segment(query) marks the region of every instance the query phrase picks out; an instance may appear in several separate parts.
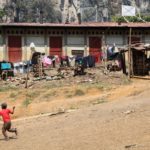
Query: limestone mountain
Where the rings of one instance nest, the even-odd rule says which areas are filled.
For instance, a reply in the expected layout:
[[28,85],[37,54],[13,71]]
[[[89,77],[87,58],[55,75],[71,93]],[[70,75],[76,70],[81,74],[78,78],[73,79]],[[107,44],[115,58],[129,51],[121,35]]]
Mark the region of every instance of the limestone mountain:
[[146,15],[150,15],[150,0],[0,0],[0,7],[1,5],[0,16],[1,22],[61,22],[66,23],[83,21],[81,22],[100,21],[111,21],[112,16],[121,16],[121,6],[122,4],[126,5],[130,5],[136,7],[137,12]]

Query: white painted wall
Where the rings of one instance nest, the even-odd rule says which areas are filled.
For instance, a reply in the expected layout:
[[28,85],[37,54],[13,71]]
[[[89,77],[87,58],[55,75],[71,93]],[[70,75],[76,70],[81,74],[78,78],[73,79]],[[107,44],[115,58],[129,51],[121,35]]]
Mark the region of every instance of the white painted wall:
[[72,50],[83,50],[84,52],[85,47],[84,40],[84,36],[80,36],[82,35],[78,36],[68,36],[67,41],[67,55],[70,56],[72,55]]
[[111,46],[112,45],[115,43],[116,46],[123,46],[123,35],[107,35],[106,38],[106,44]]
[[68,36],[67,43],[67,45],[71,45],[84,46],[84,36]]
[[[150,45],[150,35],[145,35],[145,43],[149,43]],[[150,51],[148,51],[148,57],[150,57]]]
[[30,59],[31,55],[31,51],[30,44],[33,43],[34,43],[35,47],[35,49],[38,53],[39,52],[45,53],[45,49],[44,36],[27,36],[27,49],[26,47],[27,53],[27,59]]
[[4,58],[4,53],[3,46],[0,46],[0,60],[1,62]]
[[145,35],[145,43],[149,43],[150,45],[150,35]]
[[0,36],[0,60],[1,62],[4,58],[4,54],[3,43],[3,39],[1,35]]

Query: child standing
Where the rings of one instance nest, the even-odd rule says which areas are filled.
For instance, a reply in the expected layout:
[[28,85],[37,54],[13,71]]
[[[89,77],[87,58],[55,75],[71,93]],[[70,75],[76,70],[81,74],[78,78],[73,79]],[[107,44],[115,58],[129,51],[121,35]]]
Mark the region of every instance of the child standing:
[[14,132],[17,136],[17,129],[15,128],[11,128],[11,121],[10,114],[14,114],[15,107],[14,106],[12,110],[8,109],[7,110],[7,105],[8,104],[4,103],[2,104],[1,105],[2,110],[0,112],[0,116],[2,116],[3,120],[4,123],[2,128],[2,132],[6,140],[10,139],[9,138],[6,132],[6,131],[10,132]]

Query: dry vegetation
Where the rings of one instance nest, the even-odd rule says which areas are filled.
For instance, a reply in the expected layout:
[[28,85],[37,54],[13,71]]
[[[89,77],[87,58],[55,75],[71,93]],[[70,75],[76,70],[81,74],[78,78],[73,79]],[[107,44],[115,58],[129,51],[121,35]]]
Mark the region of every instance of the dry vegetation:
[[[126,76],[122,75],[122,72],[113,72],[105,75],[100,68],[86,69],[86,75],[73,77],[71,69],[64,78],[57,80],[53,80],[47,81],[46,79],[34,81],[31,75],[29,76],[30,80],[28,82],[29,88],[25,89],[25,84],[18,83],[9,81],[2,81],[0,89],[0,102],[6,101],[10,105],[17,105],[17,112],[15,117],[19,117],[20,110],[22,115],[22,116],[39,114],[54,111],[62,107],[66,109],[78,108],[78,107],[86,105],[103,103],[108,98],[103,99],[109,95],[107,93],[113,89],[118,87],[122,85],[129,84],[129,82]],[[50,75],[56,75],[56,70],[51,70],[46,72]],[[44,111],[40,107],[46,107]]]

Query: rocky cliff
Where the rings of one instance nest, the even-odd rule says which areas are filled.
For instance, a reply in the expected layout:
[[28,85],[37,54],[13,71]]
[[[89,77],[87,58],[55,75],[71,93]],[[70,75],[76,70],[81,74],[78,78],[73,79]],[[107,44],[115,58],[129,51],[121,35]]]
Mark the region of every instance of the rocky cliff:
[[[46,22],[61,22],[65,23],[83,21],[81,22],[98,21],[111,21],[112,16],[121,16],[121,6],[122,4],[136,7],[136,11],[141,13],[142,14],[150,15],[150,0],[4,0],[0,0],[0,4],[3,3],[3,5],[5,13],[6,18],[10,18],[9,21],[14,22],[41,22],[39,21]],[[1,19],[3,21],[1,16],[0,20]]]

